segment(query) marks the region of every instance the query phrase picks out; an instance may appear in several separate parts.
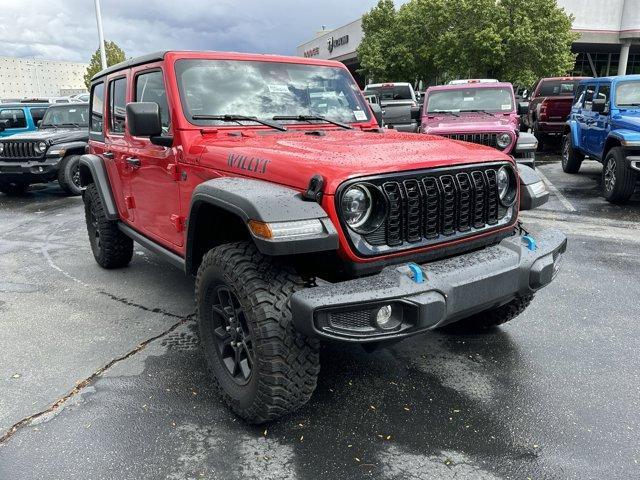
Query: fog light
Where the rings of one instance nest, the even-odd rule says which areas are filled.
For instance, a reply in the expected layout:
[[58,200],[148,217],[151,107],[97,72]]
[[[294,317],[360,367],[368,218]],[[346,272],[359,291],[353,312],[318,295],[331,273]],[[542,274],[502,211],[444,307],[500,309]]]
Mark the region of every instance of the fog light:
[[393,311],[391,305],[385,305],[378,310],[376,317],[376,322],[377,326],[383,329],[388,328],[389,326]]

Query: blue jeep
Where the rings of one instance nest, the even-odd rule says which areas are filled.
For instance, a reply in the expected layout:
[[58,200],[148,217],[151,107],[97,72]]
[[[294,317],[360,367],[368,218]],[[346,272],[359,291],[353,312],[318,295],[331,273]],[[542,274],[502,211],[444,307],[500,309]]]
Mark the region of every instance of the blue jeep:
[[562,167],[566,173],[577,173],[585,156],[603,163],[603,182],[604,195],[607,200],[614,203],[622,203],[628,200],[634,192],[640,169],[640,75],[595,78],[581,81],[576,90],[574,101],[567,123],[562,153]]
[[7,137],[18,133],[22,133],[36,130],[38,126],[38,121],[42,120],[49,104],[45,103],[8,103],[4,104],[0,104],[0,137]]

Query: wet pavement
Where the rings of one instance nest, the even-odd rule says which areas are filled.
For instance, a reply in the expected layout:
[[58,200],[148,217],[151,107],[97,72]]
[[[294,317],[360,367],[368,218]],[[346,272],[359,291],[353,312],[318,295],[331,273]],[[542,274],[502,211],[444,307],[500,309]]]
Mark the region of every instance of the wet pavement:
[[485,479],[623,479],[640,478],[640,335],[637,325],[640,309],[640,194],[627,206],[608,205],[600,196],[600,165],[587,160],[580,175],[564,175],[555,157],[544,156],[539,168],[555,189],[551,201],[541,209],[524,215],[533,229],[552,225],[567,232],[570,243],[561,272],[552,286],[540,292],[529,309],[515,321],[491,333],[475,336],[424,335],[369,354],[357,346],[323,345],[322,370],[315,396],[303,410],[265,427],[250,427],[235,417],[216,399],[201,358],[193,321],[193,281],[138,246],[131,266],[119,271],[102,271],[94,262],[87,242],[81,199],[65,197],[55,186],[36,189],[23,199],[0,198],[0,479],[291,479],[339,478],[426,479],[456,478]]

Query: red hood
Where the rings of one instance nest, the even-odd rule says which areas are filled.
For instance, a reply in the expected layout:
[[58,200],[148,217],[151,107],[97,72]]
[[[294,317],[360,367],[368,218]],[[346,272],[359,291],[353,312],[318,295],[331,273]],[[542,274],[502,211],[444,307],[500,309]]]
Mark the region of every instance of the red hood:
[[306,188],[311,177],[320,173],[325,179],[325,193],[332,195],[340,184],[350,178],[385,173],[500,160],[511,160],[508,156],[488,147],[450,140],[442,137],[389,131],[382,133],[339,130],[323,130],[324,136],[308,135],[302,132],[272,133],[263,134],[250,132],[248,136],[229,136],[221,130],[217,133],[205,134],[194,147],[201,147],[200,165],[217,170],[287,185],[302,190]]

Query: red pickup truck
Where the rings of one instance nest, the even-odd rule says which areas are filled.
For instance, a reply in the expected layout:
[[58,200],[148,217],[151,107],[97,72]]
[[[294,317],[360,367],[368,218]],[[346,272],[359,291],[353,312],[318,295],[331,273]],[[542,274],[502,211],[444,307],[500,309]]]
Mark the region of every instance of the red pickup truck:
[[570,112],[575,90],[580,80],[587,77],[555,77],[551,78],[543,78],[537,81],[528,97],[529,102],[529,113],[523,117],[523,124],[530,129],[537,139],[539,151],[544,148],[550,137],[560,137],[563,133],[567,118]]

